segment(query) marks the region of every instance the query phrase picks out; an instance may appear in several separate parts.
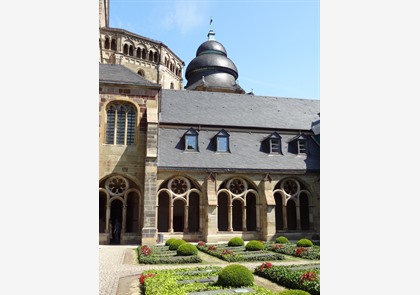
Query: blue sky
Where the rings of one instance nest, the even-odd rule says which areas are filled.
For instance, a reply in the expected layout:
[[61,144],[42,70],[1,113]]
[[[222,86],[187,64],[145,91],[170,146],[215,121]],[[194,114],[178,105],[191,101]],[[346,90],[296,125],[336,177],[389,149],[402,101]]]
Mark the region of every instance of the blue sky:
[[[284,0],[266,1],[225,0],[201,1],[175,0],[162,1],[126,0],[110,0],[110,27],[121,28],[164,43],[185,62],[185,69],[194,56],[199,45],[207,40],[207,34],[210,28],[209,21],[213,19],[212,27],[216,35],[216,40],[225,46],[228,56],[237,66],[239,73],[238,82],[246,92],[252,91],[257,95],[319,99],[320,69],[319,1],[288,1]],[[184,75],[184,86],[186,81]]]

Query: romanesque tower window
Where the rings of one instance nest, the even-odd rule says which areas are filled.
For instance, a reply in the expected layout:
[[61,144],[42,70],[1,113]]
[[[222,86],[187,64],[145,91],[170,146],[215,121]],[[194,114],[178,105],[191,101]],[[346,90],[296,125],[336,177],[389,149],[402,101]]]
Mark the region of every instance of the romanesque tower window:
[[153,51],[149,51],[149,61],[153,61]]
[[135,107],[130,104],[126,103],[116,103],[108,106],[107,111],[106,136],[106,144],[123,145],[130,145],[134,144],[134,139],[137,113],[136,112]]
[[158,54],[156,51],[154,54],[154,62],[158,62]]
[[116,50],[116,41],[117,40],[113,39],[111,41],[111,50]]
[[140,47],[137,47],[136,53],[136,57],[141,58],[141,54],[142,50]]
[[132,56],[134,55],[134,48],[131,44],[129,47],[129,55]]
[[110,48],[110,44],[108,36],[107,38],[106,36],[105,41],[104,48],[107,49],[109,49]]
[[146,55],[147,55],[146,49],[143,48],[142,53],[141,59],[142,57],[142,59],[146,59]]
[[127,55],[128,53],[128,44],[124,44],[123,49],[123,53]]

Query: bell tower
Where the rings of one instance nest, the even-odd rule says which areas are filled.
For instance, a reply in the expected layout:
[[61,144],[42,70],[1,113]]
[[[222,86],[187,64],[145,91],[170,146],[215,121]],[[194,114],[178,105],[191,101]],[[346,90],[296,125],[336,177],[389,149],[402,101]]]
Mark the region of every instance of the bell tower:
[[109,27],[109,0],[99,0],[99,26],[100,28],[105,27]]

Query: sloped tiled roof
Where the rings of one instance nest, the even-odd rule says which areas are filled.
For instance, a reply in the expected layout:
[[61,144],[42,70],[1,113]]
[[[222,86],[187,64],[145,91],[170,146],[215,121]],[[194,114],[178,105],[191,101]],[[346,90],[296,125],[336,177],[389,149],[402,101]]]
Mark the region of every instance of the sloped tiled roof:
[[180,90],[170,90],[162,89],[161,111],[159,121],[163,123],[189,124],[194,125],[211,125],[266,128],[302,130],[310,130],[314,121],[319,120],[320,104],[320,100],[300,99],[262,96],[242,94]]
[[153,83],[147,80],[141,76],[135,73],[126,67],[122,65],[112,64],[99,64],[99,83],[125,84],[129,84],[134,85],[145,86],[160,87],[160,84]]

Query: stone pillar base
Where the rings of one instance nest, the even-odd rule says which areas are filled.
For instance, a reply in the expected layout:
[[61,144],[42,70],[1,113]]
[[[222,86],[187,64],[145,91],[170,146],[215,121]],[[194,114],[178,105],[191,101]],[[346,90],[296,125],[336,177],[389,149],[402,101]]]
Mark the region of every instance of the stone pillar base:
[[142,229],[142,235],[141,244],[150,246],[158,244],[157,243],[157,228],[145,227]]

